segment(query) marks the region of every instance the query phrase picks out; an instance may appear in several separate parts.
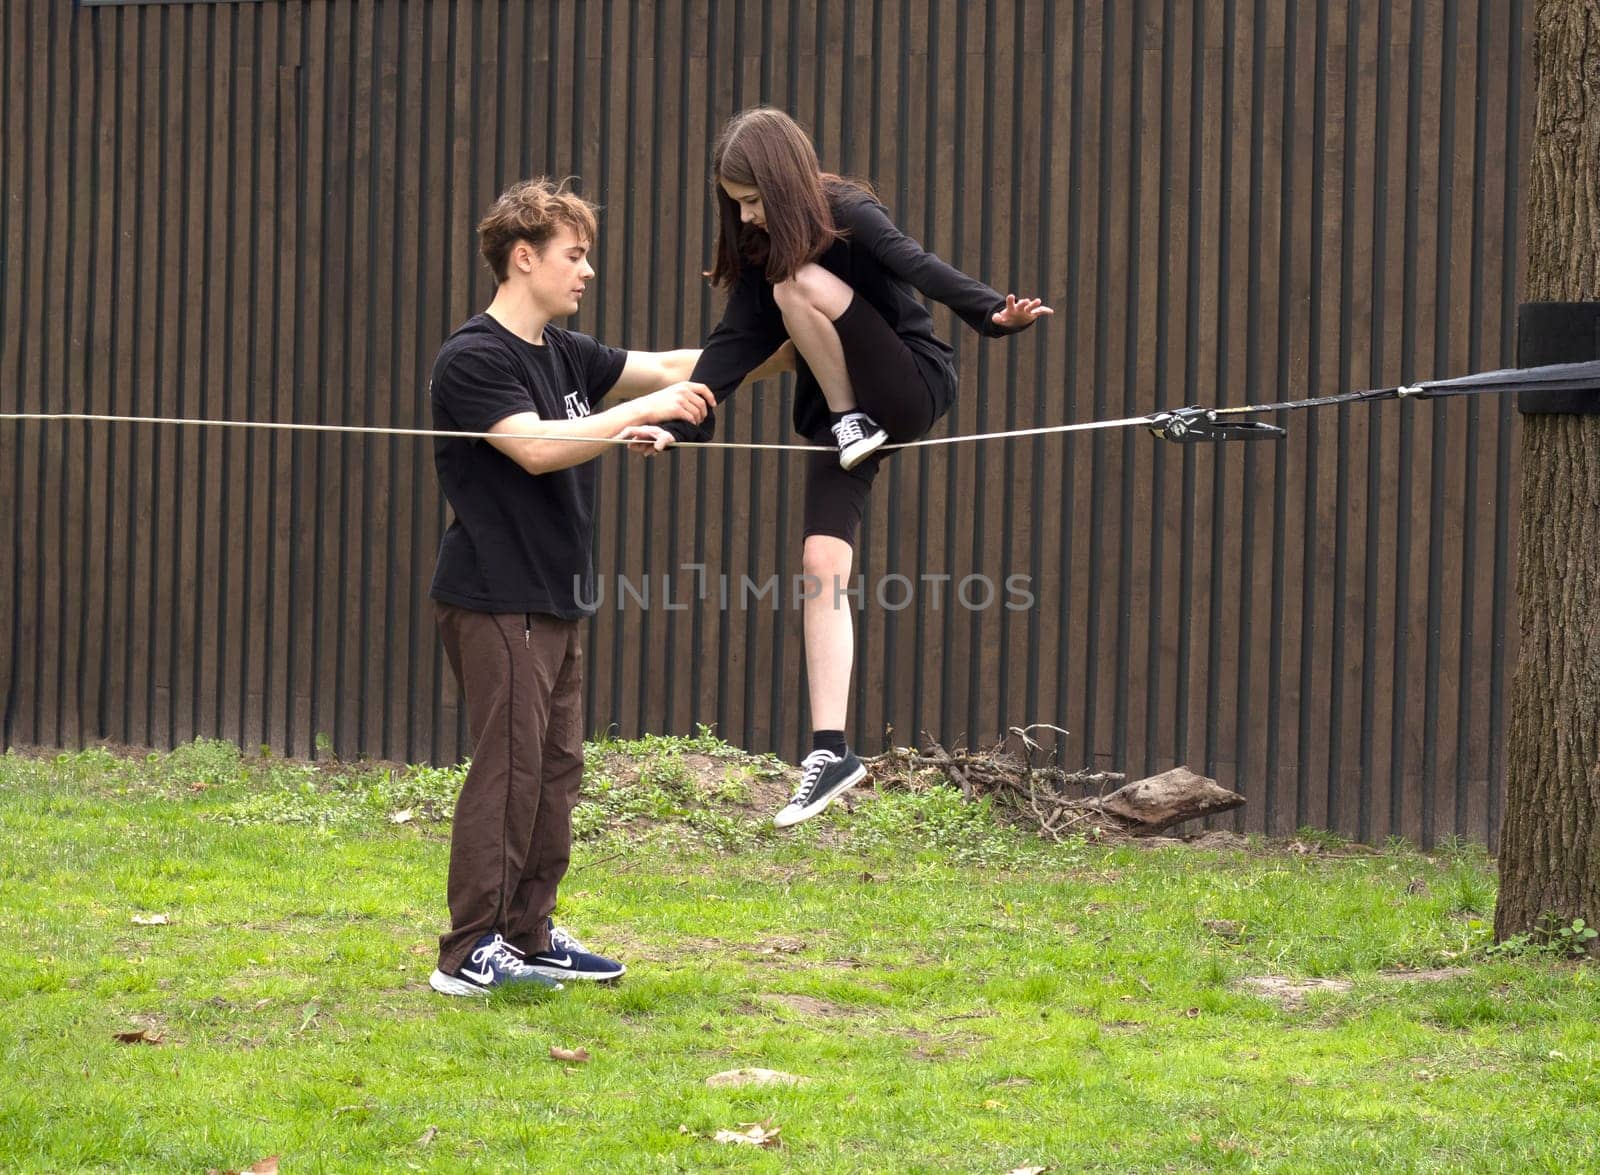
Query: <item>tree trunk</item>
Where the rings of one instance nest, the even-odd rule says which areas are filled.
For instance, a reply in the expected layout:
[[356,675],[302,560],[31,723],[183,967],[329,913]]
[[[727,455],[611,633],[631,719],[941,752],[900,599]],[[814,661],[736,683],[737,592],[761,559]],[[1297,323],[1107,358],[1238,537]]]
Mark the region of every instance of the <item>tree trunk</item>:
[[[1496,928],[1497,939],[1568,925],[1576,918],[1600,925],[1600,416],[1531,415],[1523,417],[1520,546],[1517,582],[1521,645],[1512,698]],[[1529,301],[1600,301],[1600,0],[1537,0],[1535,11],[1536,110],[1529,185],[1527,286]]]

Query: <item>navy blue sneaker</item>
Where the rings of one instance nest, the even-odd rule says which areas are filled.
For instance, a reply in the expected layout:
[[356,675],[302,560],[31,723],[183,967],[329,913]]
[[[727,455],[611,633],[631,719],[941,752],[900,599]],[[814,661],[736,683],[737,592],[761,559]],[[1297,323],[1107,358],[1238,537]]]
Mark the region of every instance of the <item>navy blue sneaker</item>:
[[523,961],[523,953],[505,941],[498,932],[481,937],[465,963],[451,976],[435,968],[430,978],[430,986],[439,993],[452,996],[487,996],[496,988],[518,985],[552,991],[562,990],[561,984],[545,976]]
[[786,828],[798,824],[822,812],[840,795],[866,777],[866,769],[857,756],[848,749],[842,758],[829,751],[819,749],[810,753],[802,762],[802,783],[790,803],[774,817],[775,827]]
[[548,950],[529,954],[528,961],[530,968],[539,975],[553,980],[566,979],[604,981],[618,979],[627,970],[622,963],[591,952],[573,936],[563,929],[555,926],[552,918],[549,923],[551,941]]

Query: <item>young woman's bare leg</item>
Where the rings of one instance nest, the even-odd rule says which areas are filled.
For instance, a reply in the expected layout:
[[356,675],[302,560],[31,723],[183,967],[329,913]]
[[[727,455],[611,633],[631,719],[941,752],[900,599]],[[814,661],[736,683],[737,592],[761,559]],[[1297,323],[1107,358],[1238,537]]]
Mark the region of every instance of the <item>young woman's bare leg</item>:
[[841,593],[848,587],[853,558],[852,545],[842,539],[825,535],[810,535],[804,540],[802,573],[813,578],[821,589],[804,601],[803,623],[812,725],[815,730],[845,730],[854,646],[850,599]]
[[866,414],[859,411],[859,397],[852,384],[845,349],[835,324],[850,309],[855,293],[845,282],[813,262],[800,268],[791,279],[774,285],[774,295],[793,343],[815,376],[834,419],[831,426],[839,448],[839,460],[842,468],[852,469],[888,440],[888,434]]
[[801,267],[792,278],[774,285],[773,292],[791,339],[816,378],[831,411],[842,414],[856,410],[857,401],[851,387],[844,351],[833,322],[846,311],[854,295],[849,285],[819,265],[812,263]]
[[804,760],[800,787],[787,806],[773,818],[777,827],[788,827],[815,816],[867,774],[864,766],[843,740],[853,658],[853,624],[849,600],[840,590],[848,586],[853,556],[852,545],[842,538],[812,533],[804,540],[803,571],[812,578],[804,605],[804,632],[815,749]]

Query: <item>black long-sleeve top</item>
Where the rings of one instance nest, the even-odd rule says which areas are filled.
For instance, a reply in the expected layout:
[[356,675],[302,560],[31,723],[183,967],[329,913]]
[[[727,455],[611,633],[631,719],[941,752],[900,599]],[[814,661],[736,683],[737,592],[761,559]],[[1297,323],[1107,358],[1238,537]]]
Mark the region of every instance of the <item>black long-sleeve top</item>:
[[[992,338],[1016,332],[993,323],[991,316],[1005,306],[1005,298],[993,289],[953,268],[897,228],[883,205],[862,192],[829,194],[835,224],[846,232],[816,262],[842,280],[877,310],[910,349],[935,397],[938,416],[945,414],[955,399],[957,378],[952,349],[933,333],[933,318],[912,288],[952,308],[972,329]],[[710,335],[691,378],[708,386],[720,403],[789,337],[762,266],[745,264],[732,287],[723,316]],[[827,438],[829,414],[819,383],[799,358],[793,427],[802,435],[821,442]],[[711,412],[700,426],[677,421],[664,426],[680,440],[705,441],[712,438],[716,419]]]

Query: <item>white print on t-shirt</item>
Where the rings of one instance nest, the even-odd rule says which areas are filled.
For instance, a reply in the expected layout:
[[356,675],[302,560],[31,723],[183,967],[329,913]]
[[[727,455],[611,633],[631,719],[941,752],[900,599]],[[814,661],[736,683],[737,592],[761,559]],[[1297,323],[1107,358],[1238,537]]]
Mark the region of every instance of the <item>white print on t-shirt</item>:
[[569,419],[577,419],[589,416],[591,412],[590,406],[579,390],[574,390],[565,396],[565,408]]

